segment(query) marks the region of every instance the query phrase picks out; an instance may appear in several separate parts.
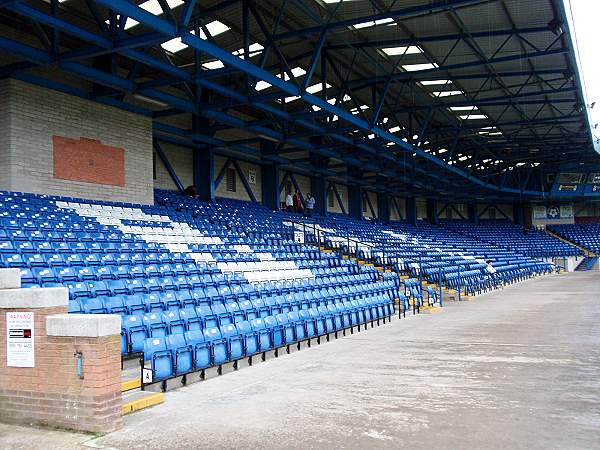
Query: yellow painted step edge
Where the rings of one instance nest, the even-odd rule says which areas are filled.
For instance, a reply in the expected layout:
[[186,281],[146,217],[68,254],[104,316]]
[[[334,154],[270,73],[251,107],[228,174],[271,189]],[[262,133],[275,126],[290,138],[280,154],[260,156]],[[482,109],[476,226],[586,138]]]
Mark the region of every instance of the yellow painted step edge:
[[128,380],[122,382],[122,392],[124,392],[140,388],[141,386],[141,381],[138,377],[138,379],[134,379]]
[[125,415],[153,406],[160,404],[164,402],[164,393],[158,392],[143,398],[122,404],[122,414]]

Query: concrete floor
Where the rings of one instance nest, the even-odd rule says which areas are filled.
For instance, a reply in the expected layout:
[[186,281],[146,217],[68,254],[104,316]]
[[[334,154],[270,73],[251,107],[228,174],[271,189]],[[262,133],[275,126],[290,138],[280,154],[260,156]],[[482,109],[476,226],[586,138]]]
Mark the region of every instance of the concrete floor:
[[126,417],[123,430],[79,445],[82,436],[56,432],[43,432],[43,441],[14,427],[0,426],[0,448],[66,448],[165,449],[201,448],[222,449],[473,449],[600,449],[600,275],[594,271],[534,279],[460,304],[448,304],[441,313],[412,317],[245,369],[168,393],[165,404]]

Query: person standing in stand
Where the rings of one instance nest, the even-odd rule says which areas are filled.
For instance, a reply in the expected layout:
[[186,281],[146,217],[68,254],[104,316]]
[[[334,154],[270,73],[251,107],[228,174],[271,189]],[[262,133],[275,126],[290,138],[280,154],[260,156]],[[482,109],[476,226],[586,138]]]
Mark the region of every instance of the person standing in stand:
[[303,209],[302,200],[300,194],[300,193],[297,189],[293,197],[293,209],[295,213],[302,213]]
[[294,207],[294,201],[291,192],[288,192],[285,199],[285,203],[286,209],[288,212],[292,212]]
[[308,217],[312,217],[315,204],[315,199],[316,198],[312,197],[311,193],[308,193],[305,202],[305,215]]

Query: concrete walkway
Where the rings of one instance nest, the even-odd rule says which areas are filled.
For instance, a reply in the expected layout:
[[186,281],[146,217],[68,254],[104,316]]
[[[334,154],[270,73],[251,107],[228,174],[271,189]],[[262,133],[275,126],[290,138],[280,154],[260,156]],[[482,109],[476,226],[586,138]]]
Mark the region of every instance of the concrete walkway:
[[584,272],[532,280],[459,304],[448,304],[441,313],[413,317],[290,355],[168,393],[166,404],[126,417],[124,430],[78,445],[69,433],[46,432],[43,443],[20,432],[20,439],[15,439],[15,427],[0,427],[0,448],[52,448],[53,439],[64,439],[62,448],[171,449],[198,448],[225,449],[485,449],[600,449],[600,274]]

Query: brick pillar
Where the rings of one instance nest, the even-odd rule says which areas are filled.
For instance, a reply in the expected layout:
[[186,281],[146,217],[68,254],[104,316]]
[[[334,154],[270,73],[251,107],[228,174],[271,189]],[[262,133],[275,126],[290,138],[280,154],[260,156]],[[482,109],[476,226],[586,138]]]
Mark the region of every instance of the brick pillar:
[[[68,290],[64,288],[19,289],[20,279],[18,285],[12,282],[0,284],[0,421],[21,424],[38,424],[89,432],[111,432],[122,426],[121,375],[120,360],[120,317],[115,315],[89,315],[67,314]],[[7,362],[7,312],[34,312],[34,346],[35,352],[34,367],[8,367]],[[78,354],[81,359],[80,370],[78,375]],[[5,281],[5,277],[0,276],[0,282]]]

